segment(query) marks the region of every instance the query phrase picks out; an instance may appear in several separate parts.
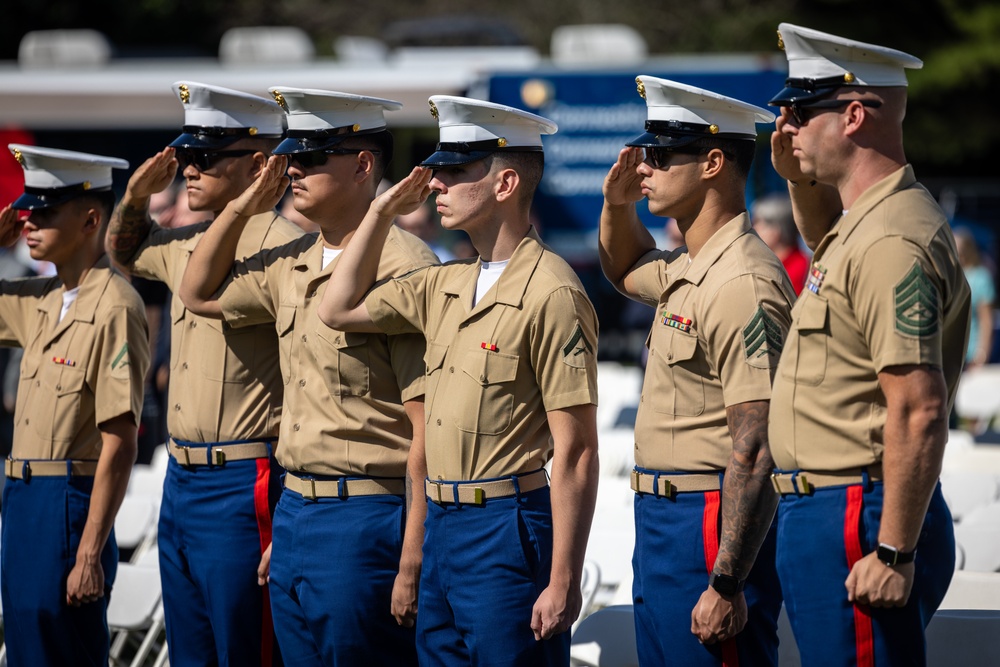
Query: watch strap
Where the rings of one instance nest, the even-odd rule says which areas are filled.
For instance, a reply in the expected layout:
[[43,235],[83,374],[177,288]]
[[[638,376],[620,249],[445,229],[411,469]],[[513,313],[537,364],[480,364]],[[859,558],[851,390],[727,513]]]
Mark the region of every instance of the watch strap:
[[879,543],[877,550],[877,558],[889,567],[910,563],[915,560],[916,549],[906,552],[900,550],[890,545],[883,543]]
[[734,576],[711,572],[709,578],[709,586],[722,595],[731,596],[735,595],[744,590],[745,580],[741,580]]

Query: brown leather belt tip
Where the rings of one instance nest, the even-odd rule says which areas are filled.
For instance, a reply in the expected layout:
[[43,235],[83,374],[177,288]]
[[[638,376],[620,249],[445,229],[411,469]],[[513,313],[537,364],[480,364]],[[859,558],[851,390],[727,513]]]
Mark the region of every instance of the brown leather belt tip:
[[771,475],[772,486],[779,495],[811,495],[815,489],[839,486],[846,486],[862,484],[868,481],[879,481],[883,478],[881,465],[875,465],[864,469],[859,468],[844,471],[819,473],[804,471],[776,472]]
[[510,497],[523,493],[527,493],[547,486],[548,478],[544,469],[523,475],[488,481],[465,481],[457,482],[425,479],[425,491],[428,499],[439,504],[459,504],[482,505],[489,499]]
[[268,457],[268,446],[266,442],[257,442],[226,444],[215,444],[209,443],[194,446],[180,445],[172,438],[166,442],[169,454],[175,458],[179,464],[187,466],[194,465],[223,465],[227,462],[263,458]]
[[94,476],[99,462],[88,460],[31,460],[5,459],[5,473],[8,478],[29,480],[33,476],[48,477],[71,476]]
[[682,474],[666,472],[657,473],[641,472],[634,469],[631,473],[631,487],[634,492],[670,498],[678,493],[716,491],[720,490],[720,473],[700,473]]
[[305,498],[312,500],[324,497],[348,498],[354,496],[364,496],[387,495],[402,496],[405,492],[405,481],[401,478],[378,479],[364,478],[344,478],[333,480],[315,480],[310,478],[300,477],[290,472],[285,475],[284,484],[285,488],[299,493]]

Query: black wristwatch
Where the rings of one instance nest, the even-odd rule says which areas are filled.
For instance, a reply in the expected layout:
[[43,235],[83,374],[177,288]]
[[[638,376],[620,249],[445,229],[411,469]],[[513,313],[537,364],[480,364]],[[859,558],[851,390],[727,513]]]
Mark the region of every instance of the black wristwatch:
[[741,580],[734,576],[711,572],[709,579],[709,586],[722,595],[729,597],[733,596],[742,591],[745,585],[745,581]]
[[904,552],[892,546],[883,543],[879,543],[877,551],[877,558],[889,567],[910,563],[915,560],[916,549],[908,552]]

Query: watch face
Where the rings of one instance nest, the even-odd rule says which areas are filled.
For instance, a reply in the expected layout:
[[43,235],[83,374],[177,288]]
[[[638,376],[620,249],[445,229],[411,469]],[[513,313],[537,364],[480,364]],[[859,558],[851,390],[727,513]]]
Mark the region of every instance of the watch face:
[[710,586],[722,595],[731,596],[736,594],[742,590],[742,582],[734,576],[712,573],[710,577]]

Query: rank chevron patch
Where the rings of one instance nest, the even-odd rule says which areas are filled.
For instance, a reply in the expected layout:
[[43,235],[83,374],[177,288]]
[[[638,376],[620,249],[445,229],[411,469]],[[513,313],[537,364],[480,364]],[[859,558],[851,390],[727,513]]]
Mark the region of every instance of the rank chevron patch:
[[927,276],[920,264],[915,262],[910,271],[894,288],[895,321],[896,330],[903,335],[921,337],[931,335],[937,332],[939,323],[939,300],[937,288]]
[[759,303],[757,308],[742,331],[746,360],[755,367],[770,367],[769,363],[760,363],[772,354],[777,358],[783,347],[783,333],[781,328]]

